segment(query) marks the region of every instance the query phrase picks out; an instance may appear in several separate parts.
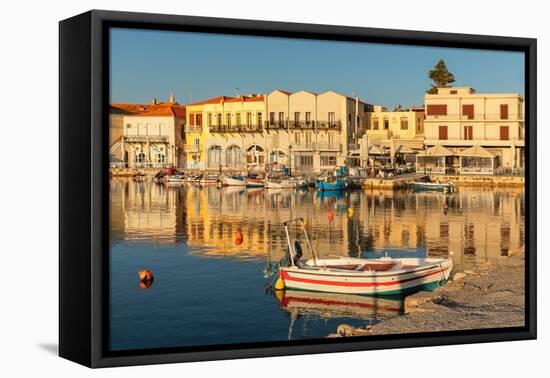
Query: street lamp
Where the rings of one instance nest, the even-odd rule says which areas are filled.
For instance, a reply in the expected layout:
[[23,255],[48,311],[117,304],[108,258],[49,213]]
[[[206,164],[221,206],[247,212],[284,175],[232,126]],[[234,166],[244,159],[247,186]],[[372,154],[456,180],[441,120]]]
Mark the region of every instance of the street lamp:
[[292,176],[292,145],[289,145],[289,176]]

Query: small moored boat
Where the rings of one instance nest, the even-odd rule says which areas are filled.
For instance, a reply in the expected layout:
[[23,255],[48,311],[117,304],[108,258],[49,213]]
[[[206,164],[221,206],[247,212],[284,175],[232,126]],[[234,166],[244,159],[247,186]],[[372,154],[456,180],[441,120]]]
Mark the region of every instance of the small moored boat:
[[219,180],[217,175],[205,175],[200,178],[199,183],[201,185],[215,185],[217,184]]
[[246,187],[249,188],[263,188],[265,185],[265,181],[262,179],[252,178],[248,178],[247,176],[246,181]]
[[[451,272],[453,265],[451,259],[443,258],[396,258],[384,257],[375,259],[352,258],[348,257],[320,259],[314,253],[302,218],[295,218],[284,223],[288,246],[289,265],[279,267],[279,275],[283,282],[286,289],[349,294],[390,296],[408,294],[422,290],[430,290],[446,282]],[[292,224],[298,224],[301,228],[306,240],[312,259],[302,260],[302,248],[298,239],[291,243],[289,227]]]
[[221,181],[223,186],[236,186],[245,187],[246,185],[246,178],[243,176],[232,175],[234,176],[228,176],[224,177]]
[[296,181],[289,179],[267,179],[265,183],[265,188],[268,189],[280,189],[295,188],[296,186]]
[[430,190],[437,191],[454,191],[454,186],[452,183],[430,182],[415,181],[415,182],[411,183],[413,184],[413,189],[416,191]]

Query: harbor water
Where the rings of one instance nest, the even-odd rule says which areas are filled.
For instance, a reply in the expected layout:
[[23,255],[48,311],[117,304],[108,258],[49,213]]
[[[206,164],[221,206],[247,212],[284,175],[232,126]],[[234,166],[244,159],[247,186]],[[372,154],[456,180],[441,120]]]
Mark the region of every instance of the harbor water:
[[[314,250],[322,257],[340,256],[381,257],[387,255],[395,257],[435,256],[453,258],[455,270],[463,270],[510,255],[525,243],[525,198],[523,189],[460,188],[455,193],[360,190],[320,194],[313,189],[285,190],[203,187],[183,184],[172,186],[159,185],[147,180],[138,183],[131,179],[113,178],[110,183],[110,237],[109,344],[112,351],[324,338],[341,323],[362,326],[402,314],[404,300],[290,291],[275,293],[270,286],[274,277],[265,278],[266,268],[283,257],[286,241],[282,221],[297,217],[305,219]],[[139,284],[138,271],[149,268],[155,280],[149,285]]]

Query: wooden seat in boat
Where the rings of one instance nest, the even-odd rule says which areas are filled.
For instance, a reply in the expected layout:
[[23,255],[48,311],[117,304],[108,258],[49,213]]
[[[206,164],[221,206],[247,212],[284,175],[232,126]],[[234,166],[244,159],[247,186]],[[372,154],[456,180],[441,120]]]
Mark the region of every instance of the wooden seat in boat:
[[373,263],[367,263],[360,267],[358,270],[365,271],[388,271],[395,267],[397,263],[387,263],[383,264]]

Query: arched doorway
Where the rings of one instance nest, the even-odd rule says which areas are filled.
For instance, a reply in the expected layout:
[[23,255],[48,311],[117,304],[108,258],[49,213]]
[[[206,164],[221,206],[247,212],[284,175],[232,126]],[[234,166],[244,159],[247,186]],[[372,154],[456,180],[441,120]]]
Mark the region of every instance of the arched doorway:
[[214,146],[209,147],[207,155],[207,163],[209,168],[218,168],[221,164],[221,156],[222,150],[221,146],[217,145],[212,145]]
[[272,163],[286,164],[287,160],[287,156],[283,151],[279,150],[273,150],[269,155],[269,162]]
[[240,147],[236,145],[230,145],[226,150],[226,164],[229,166],[242,164],[242,151]]
[[247,150],[246,156],[246,160],[248,164],[260,164],[260,165],[265,163],[264,149],[261,147],[257,145],[251,145]]

